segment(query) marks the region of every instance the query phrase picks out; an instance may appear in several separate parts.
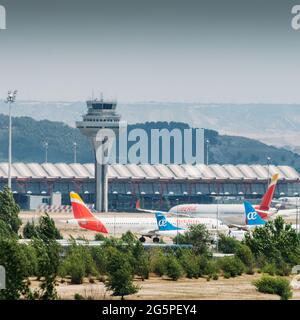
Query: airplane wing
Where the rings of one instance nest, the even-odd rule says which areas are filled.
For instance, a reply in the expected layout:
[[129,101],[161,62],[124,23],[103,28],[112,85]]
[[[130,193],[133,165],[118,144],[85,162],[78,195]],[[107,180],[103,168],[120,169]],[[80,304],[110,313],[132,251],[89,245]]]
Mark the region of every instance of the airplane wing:
[[245,225],[240,225],[230,224],[228,225],[227,225],[230,229],[235,228],[240,229],[238,230],[249,231],[249,228]]
[[78,223],[82,222],[80,223],[85,223],[93,221],[95,221],[95,219],[88,219],[84,218],[82,219],[73,219],[63,220],[59,220],[60,222],[64,223],[73,224]]
[[191,217],[191,215],[179,213],[179,214],[171,212],[159,211],[157,210],[143,209],[140,207],[140,200],[138,199],[136,203],[136,210],[139,211],[143,212],[152,213],[154,214],[159,213],[165,215],[172,215],[182,217]]
[[158,234],[156,233],[160,230],[156,229],[157,230],[144,230],[138,233],[142,236],[148,237],[152,237],[154,236]]

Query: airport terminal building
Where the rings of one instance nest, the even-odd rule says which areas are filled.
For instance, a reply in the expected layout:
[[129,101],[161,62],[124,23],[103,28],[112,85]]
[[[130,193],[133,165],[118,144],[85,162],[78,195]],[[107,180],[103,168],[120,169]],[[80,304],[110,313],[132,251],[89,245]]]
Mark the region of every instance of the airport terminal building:
[[[222,202],[227,199],[231,202],[237,199],[260,199],[264,193],[271,175],[279,172],[280,176],[275,197],[284,196],[293,196],[300,191],[300,174],[294,169],[288,166],[236,165],[223,165],[213,164],[208,166],[203,164],[193,165],[164,165],[160,164],[154,165],[145,164],[141,165],[131,164],[126,165],[116,164],[108,167],[109,210],[130,211],[134,209],[137,198],[141,199],[145,208],[168,209],[172,206],[181,203],[212,203],[217,195],[222,196]],[[12,188],[15,198],[23,209],[33,209],[27,200],[34,197],[41,203],[47,203],[52,194],[61,194],[61,204],[69,204],[69,191],[79,192],[87,203],[94,203],[95,191],[94,164],[36,163],[13,163],[12,168]],[[8,163],[0,163],[0,189],[7,185]]]

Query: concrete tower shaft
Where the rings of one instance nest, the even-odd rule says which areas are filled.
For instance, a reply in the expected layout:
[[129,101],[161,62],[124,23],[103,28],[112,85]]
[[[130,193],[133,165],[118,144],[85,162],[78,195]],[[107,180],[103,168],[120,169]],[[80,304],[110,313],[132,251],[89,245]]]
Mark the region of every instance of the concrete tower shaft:
[[98,212],[108,212],[108,181],[107,177],[108,169],[108,165],[103,162],[99,161],[99,153],[97,156],[97,150],[106,142],[105,138],[101,141],[98,134],[101,129],[109,129],[113,130],[117,138],[118,135],[120,119],[120,115],[116,113],[116,109],[117,103],[113,101],[106,101],[102,100],[91,100],[87,101],[87,105],[88,109],[87,114],[83,115],[83,120],[76,122],[76,127],[85,135],[89,137],[93,147],[95,159],[95,166],[96,200],[95,207]]

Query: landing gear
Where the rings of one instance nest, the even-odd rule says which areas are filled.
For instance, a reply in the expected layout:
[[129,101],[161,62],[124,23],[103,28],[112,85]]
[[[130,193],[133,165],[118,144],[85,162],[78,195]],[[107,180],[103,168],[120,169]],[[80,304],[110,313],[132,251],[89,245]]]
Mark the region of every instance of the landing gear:
[[158,237],[154,237],[153,240],[154,243],[159,243],[159,238]]
[[139,238],[139,241],[143,243],[146,241],[145,237],[143,236]]

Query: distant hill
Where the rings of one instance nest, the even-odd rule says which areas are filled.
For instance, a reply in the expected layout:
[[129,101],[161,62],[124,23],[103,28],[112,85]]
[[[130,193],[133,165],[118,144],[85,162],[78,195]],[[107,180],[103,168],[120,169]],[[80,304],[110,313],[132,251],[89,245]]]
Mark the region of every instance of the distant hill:
[[[193,127],[199,128],[200,127],[216,130],[221,134],[246,137],[262,141],[267,144],[287,148],[299,153],[300,145],[299,141],[300,133],[300,105],[278,104],[226,104],[200,103],[148,102],[126,103],[118,102],[118,111],[124,120],[131,124],[152,121],[184,122]],[[13,108],[13,114],[16,116],[28,116],[38,120],[46,119],[52,121],[61,121],[71,126],[75,126],[75,121],[80,119],[82,114],[86,111],[86,106],[85,102],[54,102],[32,101],[17,101]],[[0,113],[7,114],[7,104],[0,100]]]
[[[48,153],[48,162],[65,162],[69,163],[73,162],[73,142],[76,141],[78,146],[77,157],[78,162],[84,163],[93,161],[93,156],[91,147],[88,139],[77,130],[61,122],[54,122],[46,120],[37,121],[29,117],[17,117],[13,119],[13,162],[43,162],[45,158],[45,154],[43,144],[46,140],[49,144]],[[210,141],[210,151],[209,155],[210,163],[215,163],[224,164],[228,163],[237,164],[254,164],[252,163],[266,164],[268,155],[270,156],[274,165],[291,165],[300,171],[300,156],[295,153],[282,148],[277,148],[249,138],[225,135],[219,135],[217,131],[211,130],[206,130],[205,135]],[[154,128],[162,129],[167,128],[171,130],[176,128],[182,129],[189,128],[188,124],[177,122],[149,122],[131,125],[128,128],[129,131],[134,128],[143,128],[147,130]],[[8,121],[8,117],[0,114],[0,161],[7,161]]]

